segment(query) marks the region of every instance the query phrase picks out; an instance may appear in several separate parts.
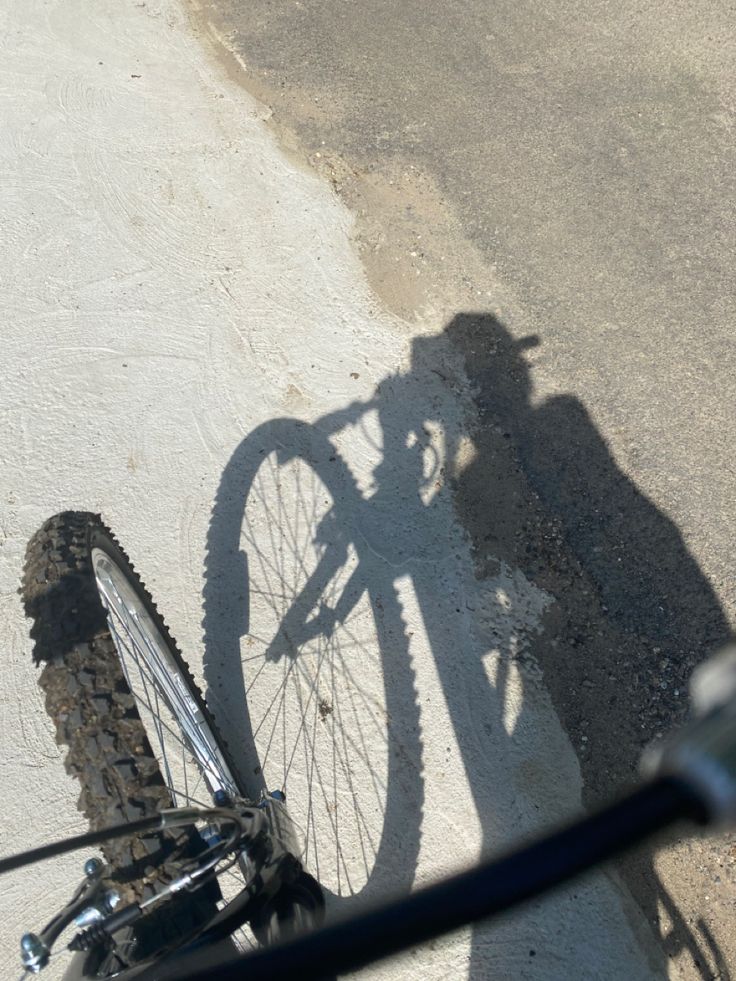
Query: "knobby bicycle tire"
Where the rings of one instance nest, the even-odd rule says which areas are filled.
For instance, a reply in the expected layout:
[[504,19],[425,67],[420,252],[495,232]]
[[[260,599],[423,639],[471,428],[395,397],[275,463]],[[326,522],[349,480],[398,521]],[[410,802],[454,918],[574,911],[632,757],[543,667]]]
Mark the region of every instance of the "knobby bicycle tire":
[[[42,668],[38,681],[45,694],[46,710],[55,724],[57,743],[66,747],[65,768],[81,784],[78,805],[93,831],[150,816],[173,803],[125,677],[97,586],[91,558],[92,544],[112,554],[138,598],[153,617],[192,695],[214,733],[218,733],[201,695],[152,600],[113,535],[96,514],[69,511],[49,519],[29,542],[21,589],[26,615],[32,622],[30,632],[34,645],[34,659]],[[204,843],[196,829],[180,829],[145,837],[118,838],[102,846],[103,854],[111,869],[110,884],[127,902],[146,898],[177,875],[183,864],[203,849]],[[219,890],[215,881],[196,892],[171,901],[141,920],[136,932],[137,957],[148,956],[152,950],[196,933],[216,912]],[[120,964],[108,965],[101,973],[112,973]]]

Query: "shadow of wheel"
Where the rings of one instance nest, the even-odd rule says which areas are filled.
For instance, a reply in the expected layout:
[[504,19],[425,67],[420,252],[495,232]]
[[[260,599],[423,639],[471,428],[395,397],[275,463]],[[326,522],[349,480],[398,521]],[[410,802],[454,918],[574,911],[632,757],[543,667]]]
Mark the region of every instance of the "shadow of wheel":
[[361,511],[367,507],[349,470],[327,437],[313,426],[286,417],[259,426],[241,443],[225,469],[214,506],[208,536],[205,594],[205,674],[211,700],[251,796],[277,789],[285,793],[290,814],[304,842],[302,861],[326,892],[328,911],[367,896],[408,888],[413,882],[419,847],[423,789],[419,709],[407,637],[390,567],[368,550],[355,526]]

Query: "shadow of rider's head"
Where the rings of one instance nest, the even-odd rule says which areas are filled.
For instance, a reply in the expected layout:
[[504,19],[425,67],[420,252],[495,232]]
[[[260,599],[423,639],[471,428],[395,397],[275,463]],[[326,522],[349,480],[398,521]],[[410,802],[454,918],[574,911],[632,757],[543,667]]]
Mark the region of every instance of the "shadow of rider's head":
[[445,332],[449,341],[466,354],[466,367],[471,381],[481,393],[481,411],[492,411],[498,418],[511,420],[528,404],[533,388],[529,365],[522,353],[539,345],[539,337],[533,334],[516,340],[499,320],[490,313],[470,313],[457,314],[447,326]]

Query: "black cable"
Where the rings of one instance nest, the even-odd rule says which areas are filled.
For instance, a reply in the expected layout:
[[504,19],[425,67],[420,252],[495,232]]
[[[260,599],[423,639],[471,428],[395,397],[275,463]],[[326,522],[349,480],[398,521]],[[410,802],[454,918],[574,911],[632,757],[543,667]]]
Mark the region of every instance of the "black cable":
[[100,830],[95,832],[90,832],[23,852],[0,860],[0,874],[31,864],[79,849],[91,847],[116,838],[139,834],[155,829],[160,829],[162,825],[161,814]]
[[[246,978],[250,981],[264,981],[275,978],[317,979],[352,970],[477,920],[508,909],[570,879],[658,831],[684,818],[704,824],[708,818],[702,803],[682,782],[663,778],[645,785],[620,802],[505,857],[485,862],[465,872],[374,909],[333,924],[283,944],[248,955],[217,962],[207,950],[184,952],[182,956],[155,968],[156,981],[205,981],[214,977],[221,981]],[[140,981],[150,976],[143,970]]]
[[174,827],[194,824],[199,820],[212,818],[225,820],[233,824],[233,830],[226,842],[226,847],[222,850],[223,854],[234,847],[244,828],[243,820],[247,817],[251,819],[259,813],[251,809],[242,815],[223,807],[212,808],[168,808],[152,816],[62,840],[5,858],[0,860],[0,875],[15,869],[79,849],[90,847],[121,837],[132,836],[154,830],[163,830]]

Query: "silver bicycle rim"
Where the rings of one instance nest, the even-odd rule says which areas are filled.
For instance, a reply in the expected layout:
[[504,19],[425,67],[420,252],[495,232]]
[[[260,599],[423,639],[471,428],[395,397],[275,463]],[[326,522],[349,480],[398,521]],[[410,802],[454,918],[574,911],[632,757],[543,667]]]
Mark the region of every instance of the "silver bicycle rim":
[[168,645],[139,597],[129,583],[128,576],[104,550],[93,547],[91,557],[99,594],[107,613],[108,623],[129,688],[136,698],[144,727],[153,746],[175,806],[208,806],[223,793],[229,798],[239,796],[238,787],[209,724],[188,689],[188,685],[171,653]]
[[[211,807],[217,793],[224,792],[231,799],[241,797],[236,781],[218,745],[218,741],[193,697],[167,643],[140,598],[130,584],[128,576],[104,550],[92,547],[91,557],[97,588],[107,615],[108,624],[129,689],[136,699],[139,714],[175,806]],[[218,905],[223,908],[244,888],[244,876],[232,868],[218,874],[223,898]],[[257,945],[250,929],[244,925],[231,936],[241,950],[251,949]]]

